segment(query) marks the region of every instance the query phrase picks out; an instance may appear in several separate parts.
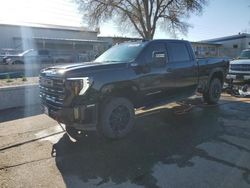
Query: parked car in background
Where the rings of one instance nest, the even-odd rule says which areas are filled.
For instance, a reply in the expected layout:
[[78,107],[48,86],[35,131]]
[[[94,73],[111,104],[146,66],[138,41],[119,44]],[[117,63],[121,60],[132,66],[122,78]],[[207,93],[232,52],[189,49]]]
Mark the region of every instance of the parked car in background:
[[16,54],[12,54],[6,55],[2,58],[2,63],[5,64],[11,65],[15,64],[34,63],[40,63],[44,64],[49,63],[47,64],[56,63],[68,63],[73,62],[73,55],[69,53],[65,53],[56,52],[45,49],[37,50],[33,49],[29,49],[21,53]]
[[3,63],[3,59],[8,56],[15,55],[13,54],[18,54],[18,51],[14,49],[8,48],[3,48],[5,49],[0,49],[0,64],[2,64]]
[[48,50],[39,50],[29,49],[21,53],[16,54],[6,55],[3,59],[3,64],[9,64],[7,65],[14,64],[24,64],[24,62],[31,63],[37,62],[46,63],[53,62],[53,60]]
[[171,102],[192,96],[197,91],[202,93],[205,101],[210,104],[215,104],[219,100],[224,80],[228,67],[228,60],[223,58],[212,58],[196,59],[190,43],[183,40],[153,40],[151,41],[130,42],[117,45],[108,50],[92,62],[64,65],[47,68],[41,71],[40,78],[40,95],[45,113],[56,120],[66,125],[66,130],[70,135],[76,139],[80,139],[83,134],[77,134],[82,131],[97,129],[100,134],[108,138],[116,139],[123,137],[129,133],[134,126],[135,108],[152,108],[164,103]]
[[235,81],[250,81],[250,49],[245,49],[247,50],[243,50],[238,58],[234,60],[230,61],[229,70],[227,77],[228,80],[232,82]]

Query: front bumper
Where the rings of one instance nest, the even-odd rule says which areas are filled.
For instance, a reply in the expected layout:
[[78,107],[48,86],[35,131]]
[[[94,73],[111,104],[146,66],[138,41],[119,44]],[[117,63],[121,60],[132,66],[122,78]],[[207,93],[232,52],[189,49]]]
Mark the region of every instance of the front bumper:
[[250,80],[250,74],[236,73],[229,73],[228,75],[227,73],[226,79],[230,80],[241,81],[246,81]]
[[70,108],[71,107],[64,107],[61,109],[56,111],[52,109],[44,104],[42,106],[43,112],[49,116],[50,117],[61,123],[65,124],[67,126],[73,127],[79,130],[96,130],[96,126],[98,121],[98,116],[97,111],[98,113],[98,108],[97,104],[85,105],[81,105]]

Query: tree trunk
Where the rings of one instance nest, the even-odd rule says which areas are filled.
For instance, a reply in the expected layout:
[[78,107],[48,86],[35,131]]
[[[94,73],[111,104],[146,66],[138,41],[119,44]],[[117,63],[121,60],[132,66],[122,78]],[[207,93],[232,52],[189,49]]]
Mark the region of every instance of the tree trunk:
[[150,40],[154,39],[153,38],[153,34],[154,36],[153,32],[149,31],[146,31],[148,32],[144,33],[145,37],[145,39]]

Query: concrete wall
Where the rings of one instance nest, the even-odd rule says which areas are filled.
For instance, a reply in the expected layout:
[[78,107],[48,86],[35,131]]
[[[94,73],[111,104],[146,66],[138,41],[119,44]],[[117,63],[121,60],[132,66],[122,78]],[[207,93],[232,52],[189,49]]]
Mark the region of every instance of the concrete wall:
[[36,85],[16,86],[12,86],[4,87],[0,88],[0,110],[17,107],[27,106],[36,104],[40,104],[39,91],[39,87],[36,83]]
[[42,69],[48,67],[54,66],[56,65],[60,65],[58,64],[53,63],[43,64],[37,64],[39,63],[35,64],[35,63],[33,64],[28,64],[26,65],[22,64],[6,65],[0,64],[0,73],[3,72],[12,72],[10,71],[16,72],[14,71],[30,72],[35,71],[33,72],[38,72]]

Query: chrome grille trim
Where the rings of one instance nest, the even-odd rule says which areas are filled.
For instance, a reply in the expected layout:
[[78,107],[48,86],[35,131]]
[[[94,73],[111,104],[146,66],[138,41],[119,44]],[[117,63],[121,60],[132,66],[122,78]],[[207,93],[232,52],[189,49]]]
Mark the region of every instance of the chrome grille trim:
[[[47,106],[51,109],[49,110],[56,111],[62,109],[63,105],[64,105],[65,95],[65,82],[63,78],[59,79],[60,78],[50,77],[41,77],[40,76],[39,81],[40,96],[42,104]],[[48,79],[51,85],[46,85],[46,82],[43,81]],[[40,80],[45,79],[42,81]],[[51,83],[52,81],[52,85]]]
[[231,64],[230,66],[230,70],[235,71],[250,71],[250,64]]

